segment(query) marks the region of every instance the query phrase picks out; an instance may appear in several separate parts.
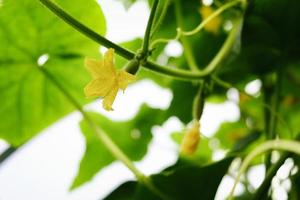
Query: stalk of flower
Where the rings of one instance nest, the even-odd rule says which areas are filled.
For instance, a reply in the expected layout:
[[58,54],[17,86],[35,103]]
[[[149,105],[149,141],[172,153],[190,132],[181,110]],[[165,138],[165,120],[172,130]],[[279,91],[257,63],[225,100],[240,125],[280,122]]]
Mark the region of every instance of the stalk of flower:
[[114,49],[110,48],[104,55],[104,59],[100,61],[94,59],[86,58],[85,61],[85,66],[92,76],[92,80],[88,83],[84,89],[84,94],[85,92],[86,97],[103,97],[103,108],[108,111],[112,111],[113,110],[112,106],[117,94],[120,88],[123,92],[127,88],[128,84],[136,79],[135,76],[129,73],[124,70],[116,70],[114,63]]

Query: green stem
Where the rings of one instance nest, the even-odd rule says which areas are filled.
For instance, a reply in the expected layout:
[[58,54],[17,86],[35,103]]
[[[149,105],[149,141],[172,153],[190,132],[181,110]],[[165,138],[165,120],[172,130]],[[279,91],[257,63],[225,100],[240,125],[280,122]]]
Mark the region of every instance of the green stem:
[[256,200],[267,199],[268,191],[270,187],[271,182],[273,178],[276,174],[278,170],[284,163],[286,159],[292,155],[292,153],[288,152],[289,153],[284,153],[276,163],[270,167],[270,168],[267,172],[267,174],[265,178],[260,186],[256,191],[252,199],[252,200]]
[[[281,86],[282,80],[282,71],[280,66],[278,70],[277,69],[276,78],[277,79],[276,81],[274,94],[273,98],[272,109],[273,110],[277,113],[279,109],[280,95]],[[276,136],[276,132],[277,116],[271,113],[270,123],[269,134],[269,139],[274,139]]]
[[[267,113],[267,119],[266,124],[267,128],[266,129],[267,135],[267,139],[270,140],[275,139],[276,137],[276,132],[277,118],[278,120],[277,115],[273,114],[275,112],[278,113],[280,97],[280,90],[281,86],[282,72],[281,67],[279,67],[276,73],[276,82],[274,86],[274,91],[271,96],[270,99],[267,97],[266,98],[267,102],[269,100],[271,104],[271,110],[275,111],[272,113],[271,112]],[[268,170],[270,168],[271,164],[271,157],[272,153],[271,152],[266,155],[266,170]],[[266,95],[269,96],[268,94]]]
[[[199,72],[193,72],[186,70],[176,69],[163,66],[157,64],[150,61],[145,61],[141,63],[147,69],[183,80],[193,80],[205,77],[209,75],[213,72],[218,65],[227,54],[230,50],[233,44],[234,44],[235,38],[239,31],[240,26],[243,18],[239,18],[233,28],[230,32],[227,38],[220,51],[212,61],[203,71]],[[60,8],[48,0],[39,0],[59,17],[79,31],[88,37],[100,44],[108,48],[114,48],[118,54],[129,60],[131,60],[136,55],[130,51],[119,46],[111,42],[90,29],[79,22]]]
[[204,70],[200,71],[190,71],[179,69],[165,67],[149,61],[142,63],[141,64],[146,68],[153,71],[157,72],[180,79],[187,80],[194,80],[208,76],[218,67],[221,62],[227,55],[230,51],[235,42],[236,37],[240,30],[240,27],[242,23],[242,17],[240,17],[235,22],[233,27],[223,45],[220,50],[210,63],[208,64]]
[[[170,0],[165,0],[162,10],[161,14],[159,15],[155,15],[155,17],[153,27],[151,33],[150,38],[152,38],[162,23],[162,22],[164,19],[166,15],[168,7],[170,3]],[[161,0],[160,2],[162,2]]]
[[205,19],[194,29],[190,31],[184,31],[179,28],[177,28],[177,33],[175,37],[171,39],[164,38],[160,38],[154,41],[151,45],[152,48],[159,43],[167,43],[173,40],[178,40],[182,35],[186,36],[190,36],[196,34],[202,30],[205,26],[207,24],[212,20],[221,14],[228,9],[235,6],[239,3],[241,3],[243,8],[244,6],[245,8],[245,4],[244,0],[237,0],[225,4],[212,13],[210,16]]
[[111,48],[115,49],[116,53],[127,59],[132,59],[135,55],[134,53],[114,43],[102,36],[98,34],[74,18],[69,14],[50,0],[41,0],[39,1],[43,4],[56,15],[67,23],[81,33],[85,35],[89,38],[102,45],[108,48]]
[[11,146],[7,148],[0,156],[0,164],[1,164],[9,157],[18,149],[15,147]]
[[225,4],[219,8],[205,19],[204,20],[201,24],[200,24],[194,29],[190,31],[182,31],[182,35],[189,36],[193,35],[197,33],[204,28],[205,24],[206,25],[212,20],[228,9],[237,5],[238,4],[243,3],[243,1],[241,0],[234,0],[236,1],[231,1]]
[[[286,120],[283,119],[281,115],[268,104],[264,103],[258,103],[260,104],[267,110],[272,114],[276,116],[278,120],[282,123],[282,125],[286,126],[291,136],[294,132],[293,131],[289,124],[288,124]],[[216,76],[214,75],[211,77],[214,82],[215,83],[224,88],[229,89],[234,88],[238,90],[238,92],[248,97],[249,98],[254,99],[256,98],[252,96],[243,91],[238,88],[235,87],[231,84],[222,80]]]
[[199,84],[199,88],[197,93],[194,98],[193,105],[193,118],[196,120],[200,120],[201,117],[203,112],[205,101],[205,96],[206,96],[205,92],[206,86],[205,88],[206,82],[205,80],[200,83]]
[[[182,42],[182,44],[184,48],[184,54],[186,58],[188,64],[191,70],[196,71],[200,68],[198,67],[192,51],[192,49],[189,43],[187,38],[184,35],[180,34],[181,36],[180,38]],[[184,22],[182,17],[180,1],[179,0],[175,0],[175,13],[177,24],[179,28],[179,31],[183,26]]]
[[282,150],[292,152],[300,155],[300,142],[291,140],[271,140],[266,142],[265,142],[257,147],[251,152],[247,155],[242,164],[239,170],[232,189],[229,196],[229,199],[232,199],[234,192],[234,191],[241,176],[245,171],[248,167],[253,159],[257,156],[265,152],[272,150]]
[[157,8],[159,1],[160,0],[154,0],[151,10],[151,11],[148,21],[146,29],[144,36],[143,44],[142,49],[142,53],[143,55],[147,55],[149,47],[149,43],[150,39],[151,29],[153,25],[153,23],[156,13]]

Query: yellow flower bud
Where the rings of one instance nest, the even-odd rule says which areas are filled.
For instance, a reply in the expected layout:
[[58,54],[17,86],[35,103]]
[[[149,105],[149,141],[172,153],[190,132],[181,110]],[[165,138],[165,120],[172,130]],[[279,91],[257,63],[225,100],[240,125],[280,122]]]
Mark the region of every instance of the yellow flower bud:
[[199,121],[194,120],[192,125],[187,131],[184,136],[181,146],[180,151],[183,154],[188,155],[192,155],[196,150],[198,146],[200,139],[200,133],[199,128],[200,130],[200,125]]
[[[205,25],[204,28],[207,32],[211,32],[212,33],[217,34],[220,26],[221,24],[221,18],[218,16],[216,16]],[[214,11],[210,6],[201,6],[199,10],[200,13],[202,17],[202,20],[204,20],[211,15]]]

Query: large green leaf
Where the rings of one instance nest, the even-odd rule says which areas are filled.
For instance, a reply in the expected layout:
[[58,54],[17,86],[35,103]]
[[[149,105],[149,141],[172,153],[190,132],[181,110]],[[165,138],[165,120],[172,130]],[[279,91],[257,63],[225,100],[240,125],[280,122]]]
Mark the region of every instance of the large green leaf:
[[240,55],[234,60],[222,68],[223,74],[226,79],[237,82],[242,82],[245,80],[249,80],[249,76],[258,75],[263,75],[274,70],[280,66],[284,68],[290,63],[299,62],[300,58],[300,52],[299,48],[300,42],[299,36],[300,32],[300,27],[295,25],[300,21],[300,2],[296,0],[287,1],[283,0],[255,0],[250,2],[247,11],[244,21],[242,36],[242,46]]
[[[52,76],[75,98],[82,104],[86,102],[82,90],[84,86],[89,80],[89,76],[83,66],[83,57],[88,56],[97,57],[99,46],[95,43],[86,38],[49,12],[39,1],[33,0],[25,0],[16,2],[15,0],[4,0],[3,5],[0,9],[0,102],[0,114],[1,118],[0,125],[0,138],[4,139],[11,144],[17,146],[25,142],[46,127],[68,113],[75,109],[68,101],[64,94],[41,72],[46,71]],[[83,0],[66,1],[62,0],[57,0],[57,3],[81,21],[99,33],[104,34],[106,29],[105,20],[100,8],[94,0],[83,1]],[[47,55],[49,58],[45,64],[41,66],[38,65],[38,59],[43,55]]]
[[[192,164],[174,168],[170,168],[166,170],[159,174],[153,175],[151,177],[153,184],[165,195],[169,197],[169,199],[176,200],[210,199],[214,199],[216,192],[221,181],[223,177],[226,173],[230,164],[231,164],[232,158],[230,157],[213,164],[201,167],[196,165],[192,165]],[[132,181],[123,184],[109,195],[105,200],[116,200],[122,199],[120,194],[127,194],[125,199],[146,200],[157,200],[161,199],[152,193],[139,183],[135,185]],[[133,187],[136,187],[135,191],[134,192]]]
[[[97,123],[112,139],[124,152],[133,161],[140,160],[146,154],[148,144],[152,137],[151,130],[152,126],[162,124],[165,120],[165,118],[162,110],[150,108],[144,104],[140,109],[139,113],[132,119],[128,121],[117,122],[109,120],[103,116],[94,113],[92,116]],[[95,134],[88,126],[87,122],[83,121],[81,123],[81,128],[86,140],[86,150],[81,162],[78,174],[73,183],[72,188],[73,189],[88,181],[99,171],[104,167],[116,160],[115,159],[102,143],[98,139]]]

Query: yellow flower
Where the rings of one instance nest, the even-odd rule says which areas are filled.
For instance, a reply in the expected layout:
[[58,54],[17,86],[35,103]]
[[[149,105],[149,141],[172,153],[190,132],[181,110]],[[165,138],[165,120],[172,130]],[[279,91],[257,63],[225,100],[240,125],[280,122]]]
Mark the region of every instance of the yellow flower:
[[190,129],[188,129],[184,136],[181,146],[180,151],[183,154],[188,155],[192,155],[197,149],[200,139],[200,133],[199,128],[200,130],[200,125],[199,121],[194,120],[192,125]]
[[[218,16],[216,16],[210,21],[204,27],[205,30],[212,33],[217,34],[220,26],[221,24],[221,18]],[[211,15],[214,11],[210,6],[201,6],[199,10],[200,13],[202,17],[202,20],[204,20]]]
[[107,51],[104,56],[104,59],[101,61],[85,58],[85,65],[92,77],[92,81],[88,83],[84,90],[86,97],[103,97],[103,108],[108,111],[113,110],[112,105],[120,88],[123,92],[131,81],[135,80],[135,76],[123,70],[116,70],[114,63],[114,49],[110,48]]

